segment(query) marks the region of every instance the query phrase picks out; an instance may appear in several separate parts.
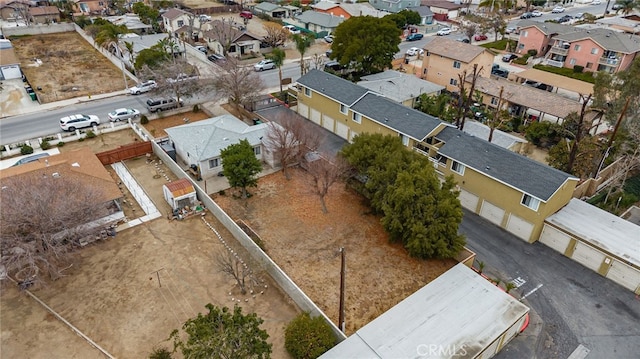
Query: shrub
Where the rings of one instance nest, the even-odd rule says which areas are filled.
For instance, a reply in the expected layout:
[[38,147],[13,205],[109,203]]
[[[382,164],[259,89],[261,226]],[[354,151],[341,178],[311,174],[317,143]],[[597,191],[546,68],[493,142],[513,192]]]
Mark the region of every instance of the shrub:
[[549,72],[568,77],[591,83],[595,83],[595,78],[593,77],[593,73],[589,72],[585,72],[577,73],[572,69],[566,68],[560,68],[548,65],[536,64],[538,65],[534,65],[534,69],[536,69],[544,71]]
[[86,133],[86,138],[95,138],[96,136],[96,135],[92,130],[88,130]]
[[51,145],[48,140],[44,139],[41,144],[40,146],[42,150],[46,150],[52,147],[51,146]]
[[195,113],[200,112],[200,108],[198,104],[195,104],[193,107],[192,111]]
[[512,61],[513,63],[522,65],[526,65],[529,57],[531,56],[527,53],[521,57],[517,58]]
[[218,192],[220,196],[225,196],[226,194],[225,190],[221,190]]
[[83,142],[85,139],[85,137],[81,137],[77,140],[80,142]]
[[559,135],[558,128],[560,126],[547,122],[535,122],[528,126],[525,132],[525,136],[527,140],[528,140],[537,146],[544,147],[550,147],[556,144],[560,141],[561,136]]
[[61,141],[59,141],[56,146],[59,147],[63,147],[65,144],[65,142]]
[[34,150],[32,147],[25,144],[24,143],[21,147],[20,151],[22,155],[26,155],[31,154],[35,151]]
[[336,341],[335,337],[329,325],[319,316],[312,319],[308,313],[301,313],[288,324],[285,330],[285,348],[294,359],[310,359],[318,357],[333,347]]
[[149,355],[149,359],[172,359],[172,357],[171,352],[167,349],[163,347],[159,348],[155,348],[151,354]]
[[8,150],[7,149],[5,145],[1,145],[3,146],[0,146],[0,151],[4,152]]
[[535,57],[537,54],[538,53],[536,49],[531,49],[527,51],[528,55],[532,57]]
[[584,69],[584,66],[576,65],[573,67],[573,71],[576,73],[582,73]]
[[147,116],[146,115],[142,115],[140,121],[141,124],[148,124],[149,122],[149,120]]

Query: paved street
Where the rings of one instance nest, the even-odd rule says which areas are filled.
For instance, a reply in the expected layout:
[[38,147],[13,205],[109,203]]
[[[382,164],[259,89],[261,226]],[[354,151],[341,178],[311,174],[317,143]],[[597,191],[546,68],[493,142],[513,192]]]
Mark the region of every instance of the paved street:
[[[540,243],[528,244],[478,216],[465,211],[465,215],[459,231],[467,236],[468,247],[477,254],[477,260],[486,263],[485,271],[490,277],[497,276],[507,281],[515,279],[523,285],[515,291],[521,295],[542,286],[522,301],[532,309],[532,325],[503,351],[495,357],[499,359],[524,358],[567,358],[581,344],[591,351],[587,358],[637,359],[640,352],[640,299],[624,288],[567,258]],[[537,337],[531,337],[538,329],[542,330]],[[537,315],[543,322],[537,327]]]

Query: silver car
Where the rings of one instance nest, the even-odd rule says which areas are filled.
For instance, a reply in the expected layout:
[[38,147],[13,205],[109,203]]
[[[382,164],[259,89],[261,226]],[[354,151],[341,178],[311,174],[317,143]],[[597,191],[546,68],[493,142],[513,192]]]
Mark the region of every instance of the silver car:
[[113,111],[108,114],[108,117],[111,122],[121,121],[125,121],[129,119],[134,119],[140,116],[140,111],[136,109],[128,108],[120,108]]
[[155,81],[151,80],[145,82],[137,84],[137,85],[129,89],[130,94],[136,95],[147,92],[151,91],[152,89],[156,88],[157,85]]
[[99,125],[100,121],[98,117],[94,115],[75,114],[61,118],[59,122],[62,130],[67,131],[74,131],[77,129],[87,127],[93,127]]
[[271,60],[265,59],[267,60],[262,60],[253,66],[255,71],[260,71],[272,69],[276,67],[274,62]]

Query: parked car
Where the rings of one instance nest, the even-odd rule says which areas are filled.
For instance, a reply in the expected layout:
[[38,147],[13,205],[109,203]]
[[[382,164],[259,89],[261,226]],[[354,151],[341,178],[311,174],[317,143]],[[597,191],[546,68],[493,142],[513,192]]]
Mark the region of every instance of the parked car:
[[212,17],[208,15],[204,14],[200,14],[202,15],[199,15],[199,21],[202,22],[207,22],[212,20]]
[[217,54],[213,54],[209,56],[208,55],[207,59],[212,62],[221,62],[226,61],[226,58],[224,56]]
[[74,131],[77,129],[81,128],[97,126],[101,122],[97,115],[93,115],[77,114],[63,117],[59,120],[61,129],[65,131]]
[[460,37],[462,38],[458,38],[455,40],[459,42],[468,43],[466,44],[470,43],[470,40],[466,37]]
[[332,35],[328,35],[323,37],[324,41],[328,43],[332,43],[333,41],[333,37]]
[[536,10],[536,11],[531,12],[531,15],[534,17],[540,17],[544,14],[540,11]]
[[557,6],[552,9],[552,13],[561,13],[565,11],[565,8],[561,6]]
[[282,27],[287,30],[292,34],[299,34],[302,32],[299,29],[292,25],[286,25]]
[[170,83],[173,83],[186,81],[191,80],[195,80],[199,79],[199,76],[197,75],[192,74],[190,75],[185,73],[181,73],[177,75],[175,79],[173,78],[168,78],[166,81]]
[[41,158],[50,156],[48,152],[43,152],[41,153],[33,154],[33,155],[25,157],[19,160],[11,166],[17,166],[28,163],[36,161]]
[[157,85],[155,81],[151,80],[145,82],[137,84],[137,85],[129,89],[129,93],[134,95],[138,95],[142,93],[148,92],[157,87]]
[[508,27],[505,29],[505,33],[508,34],[514,33],[518,30],[514,27]]
[[184,106],[182,100],[178,102],[176,99],[170,97],[168,98],[151,98],[146,101],[146,106],[149,111],[153,113],[158,111],[162,111],[176,108]]
[[483,34],[477,34],[474,36],[474,40],[477,41],[482,41],[487,40],[487,36]]
[[562,23],[568,22],[572,20],[573,18],[573,17],[569,15],[565,15],[561,17],[557,20],[557,22]]
[[520,17],[520,19],[528,19],[534,17],[533,15],[534,14],[530,12],[527,12],[523,13]]
[[502,61],[507,63],[519,57],[517,55],[508,53],[509,54],[505,54],[502,58]]
[[619,10],[623,8],[625,6],[621,4],[615,4],[612,6],[612,10]]
[[206,54],[207,52],[207,47],[202,45],[198,45],[193,47],[195,48],[195,49]]
[[108,117],[111,122],[121,121],[125,121],[129,119],[134,119],[140,116],[140,111],[136,109],[128,108],[118,108],[108,114]]
[[412,47],[406,51],[406,55],[410,56],[421,55],[424,53],[424,50],[420,48],[414,47]]
[[573,17],[576,19],[583,19],[584,15],[584,13],[580,12],[578,13],[576,13]]
[[413,33],[408,36],[407,35],[406,41],[415,41],[420,40],[422,39],[424,35],[419,33]]
[[498,64],[494,64],[492,67],[491,74],[497,76],[505,78],[507,78],[509,74],[509,71],[506,70],[501,68],[500,67]]
[[333,61],[328,61],[328,62],[324,64],[324,71],[332,70],[333,72],[337,72],[343,69],[343,67],[338,63],[340,62],[335,61],[331,60]]
[[276,67],[274,62],[272,60],[266,59],[264,60],[262,60],[253,66],[255,71],[260,71],[272,69]]
[[245,10],[240,12],[239,16],[245,19],[252,19],[253,15],[251,11],[250,11]]
[[451,29],[447,27],[445,27],[437,31],[436,35],[439,36],[443,36],[451,34]]
[[330,49],[326,51],[325,54],[328,58],[330,58],[332,54],[332,50]]
[[591,5],[599,5],[601,4],[601,0],[593,0],[591,3]]

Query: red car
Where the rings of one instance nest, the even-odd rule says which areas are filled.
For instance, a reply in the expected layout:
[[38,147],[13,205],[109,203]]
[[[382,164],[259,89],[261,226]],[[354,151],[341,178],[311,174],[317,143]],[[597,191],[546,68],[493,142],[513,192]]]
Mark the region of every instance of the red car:
[[474,40],[476,41],[480,41],[487,40],[487,36],[483,34],[477,34],[474,36]]

